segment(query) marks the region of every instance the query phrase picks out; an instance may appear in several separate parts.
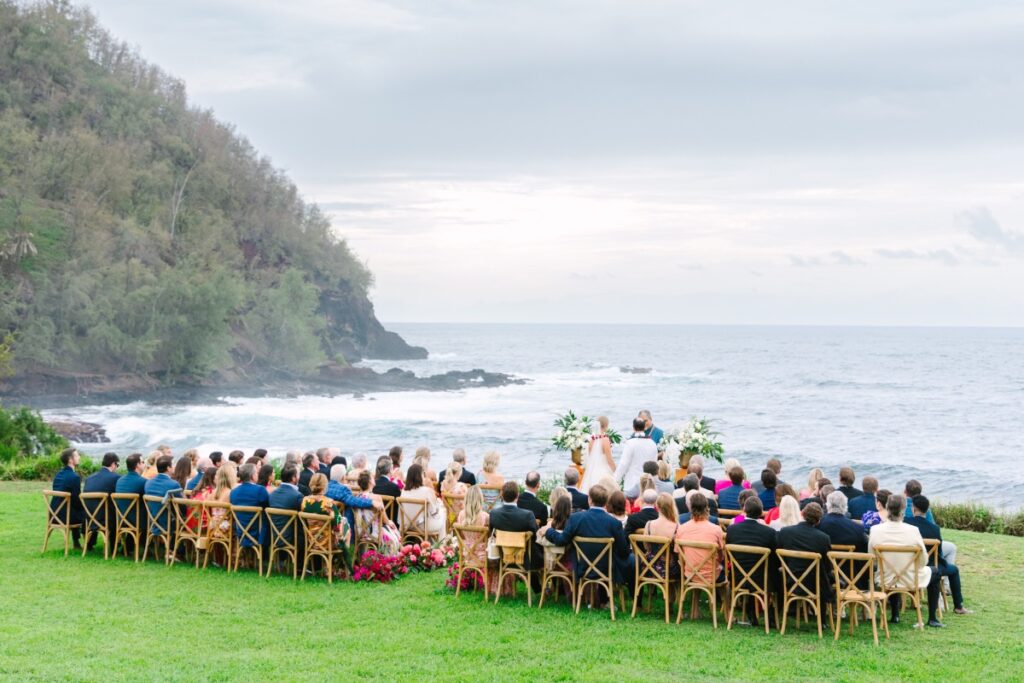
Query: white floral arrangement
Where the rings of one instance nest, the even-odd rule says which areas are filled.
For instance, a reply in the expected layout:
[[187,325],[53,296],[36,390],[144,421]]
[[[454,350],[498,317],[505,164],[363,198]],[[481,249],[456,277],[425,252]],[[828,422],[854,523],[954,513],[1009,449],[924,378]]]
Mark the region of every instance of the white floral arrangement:
[[572,451],[581,450],[587,445],[591,433],[590,418],[586,416],[578,416],[571,410],[563,415],[559,415],[553,425],[559,429],[552,439],[553,445],[560,450]]
[[719,433],[712,430],[710,421],[706,418],[691,417],[685,425],[671,429],[665,432],[659,444],[664,451],[667,459],[677,459],[682,452],[692,452],[722,463],[724,456],[724,449],[721,442],[717,440]]

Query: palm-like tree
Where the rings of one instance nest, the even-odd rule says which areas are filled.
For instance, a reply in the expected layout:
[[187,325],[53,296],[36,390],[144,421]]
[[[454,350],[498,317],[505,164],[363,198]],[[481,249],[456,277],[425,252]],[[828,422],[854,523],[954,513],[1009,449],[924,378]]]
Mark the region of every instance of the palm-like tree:
[[33,233],[26,231],[20,231],[15,233],[7,239],[0,250],[2,253],[4,260],[17,263],[28,257],[36,255],[38,251],[33,241]]

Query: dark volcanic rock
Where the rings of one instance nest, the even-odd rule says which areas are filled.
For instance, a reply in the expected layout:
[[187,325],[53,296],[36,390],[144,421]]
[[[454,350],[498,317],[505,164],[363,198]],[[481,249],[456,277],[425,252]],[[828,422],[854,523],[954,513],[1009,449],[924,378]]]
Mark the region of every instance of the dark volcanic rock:
[[110,439],[106,435],[105,429],[99,425],[94,423],[66,420],[56,420],[46,423],[56,432],[70,441],[81,443],[109,443]]
[[427,349],[409,345],[396,333],[386,330],[376,317],[372,303],[364,296],[358,296],[344,289],[322,289],[320,296],[320,313],[324,315],[327,325],[325,344],[330,355],[339,354],[347,361],[354,362],[364,358],[391,360],[424,359],[428,356]]
[[633,374],[648,374],[652,372],[652,368],[643,367],[623,366],[619,367],[620,372],[624,373]]

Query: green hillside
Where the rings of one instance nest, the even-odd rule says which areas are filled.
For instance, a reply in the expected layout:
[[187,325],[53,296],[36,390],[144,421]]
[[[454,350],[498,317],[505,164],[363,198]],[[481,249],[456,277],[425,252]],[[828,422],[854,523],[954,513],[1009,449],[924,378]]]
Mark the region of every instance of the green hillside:
[[96,377],[135,376],[162,383],[193,382],[204,378],[257,376],[263,373],[309,374],[325,362],[343,363],[364,356],[395,358],[425,355],[379,325],[367,296],[373,277],[315,205],[303,201],[296,186],[228,125],[188,103],[184,83],[153,66],[101,28],[88,12],[61,2],[29,4],[0,0],[0,334],[13,331],[13,382],[86,381]]

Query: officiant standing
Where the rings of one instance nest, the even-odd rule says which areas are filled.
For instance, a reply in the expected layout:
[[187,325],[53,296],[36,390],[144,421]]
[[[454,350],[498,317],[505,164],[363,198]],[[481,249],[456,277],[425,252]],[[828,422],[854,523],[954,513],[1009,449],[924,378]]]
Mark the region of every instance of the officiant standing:
[[652,415],[649,410],[642,410],[638,413],[638,417],[644,421],[644,434],[651,439],[655,446],[656,450],[661,450],[659,445],[663,436],[663,430],[654,425]]
[[646,422],[644,418],[639,416],[633,420],[633,434],[625,443],[621,459],[613,477],[616,482],[624,480],[623,490],[638,489],[645,462],[657,460],[657,448],[654,441],[646,432]]

